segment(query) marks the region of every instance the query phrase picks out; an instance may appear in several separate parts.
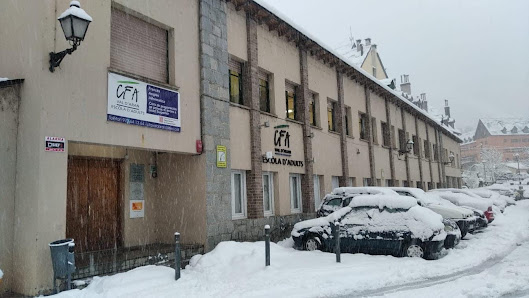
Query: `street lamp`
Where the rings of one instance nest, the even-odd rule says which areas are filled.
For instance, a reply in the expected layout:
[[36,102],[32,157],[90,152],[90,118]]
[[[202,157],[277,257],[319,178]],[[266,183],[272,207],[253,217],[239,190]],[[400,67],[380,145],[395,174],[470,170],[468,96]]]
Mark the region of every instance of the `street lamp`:
[[49,52],[50,59],[49,61],[50,65],[49,69],[53,73],[55,68],[59,66],[65,56],[74,52],[84,39],[88,26],[93,19],[82,9],[81,10],[79,1],[70,1],[70,7],[60,15],[58,19],[60,23],[65,37],[73,47],[57,53],[53,52]]
[[410,139],[409,138],[406,144],[406,149],[404,150],[399,150],[398,152],[399,156],[405,154],[409,153],[413,150],[414,142]]

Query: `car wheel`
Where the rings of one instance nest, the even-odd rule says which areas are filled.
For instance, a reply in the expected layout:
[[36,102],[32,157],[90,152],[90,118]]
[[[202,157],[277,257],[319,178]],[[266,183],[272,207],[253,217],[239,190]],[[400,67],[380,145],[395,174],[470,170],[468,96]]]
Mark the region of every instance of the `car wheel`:
[[406,247],[405,248],[404,252],[404,256],[409,257],[414,257],[423,258],[424,255],[424,251],[422,247],[416,244],[411,244]]
[[321,250],[322,244],[320,238],[315,235],[309,235],[305,240],[304,245],[304,249],[308,251],[310,251]]

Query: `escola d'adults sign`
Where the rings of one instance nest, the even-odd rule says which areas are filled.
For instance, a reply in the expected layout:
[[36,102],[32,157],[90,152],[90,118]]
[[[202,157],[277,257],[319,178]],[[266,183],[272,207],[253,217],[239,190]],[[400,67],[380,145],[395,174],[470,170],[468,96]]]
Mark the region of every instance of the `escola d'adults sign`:
[[108,72],[108,95],[107,120],[129,124],[179,132],[181,130],[180,107],[180,97],[178,92],[146,83],[124,76]]

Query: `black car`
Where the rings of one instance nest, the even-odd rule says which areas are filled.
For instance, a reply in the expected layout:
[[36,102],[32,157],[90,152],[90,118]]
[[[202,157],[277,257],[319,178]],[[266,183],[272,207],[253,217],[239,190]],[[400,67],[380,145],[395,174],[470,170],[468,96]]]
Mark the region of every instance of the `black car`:
[[353,198],[349,206],[340,209],[325,217],[308,220],[297,223],[294,227],[292,234],[296,249],[305,250],[312,250],[333,251],[335,242],[331,228],[331,223],[338,222],[340,231],[340,248],[342,252],[353,253],[384,254],[397,256],[420,257],[428,259],[435,259],[439,257],[446,237],[445,226],[442,221],[442,217],[430,210],[417,205],[416,200],[408,197],[379,195],[375,196],[360,195]]

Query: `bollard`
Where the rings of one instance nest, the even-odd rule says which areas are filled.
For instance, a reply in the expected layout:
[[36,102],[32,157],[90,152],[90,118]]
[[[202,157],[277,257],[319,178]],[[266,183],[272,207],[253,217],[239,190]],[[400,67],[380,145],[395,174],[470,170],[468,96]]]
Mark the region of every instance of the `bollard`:
[[269,225],[265,225],[265,266],[270,266],[270,227]]
[[180,240],[180,234],[177,232],[176,231],[174,235],[175,237],[175,280],[177,280],[180,278],[181,262]]
[[68,266],[67,285],[67,290],[71,290],[71,275],[75,270],[75,255],[74,257],[75,244],[76,243],[72,242],[68,244]]
[[336,262],[339,263],[341,262],[341,258],[340,253],[341,253],[340,244],[340,223],[337,221],[335,221],[333,227],[334,227],[333,234],[334,232],[335,246]]

